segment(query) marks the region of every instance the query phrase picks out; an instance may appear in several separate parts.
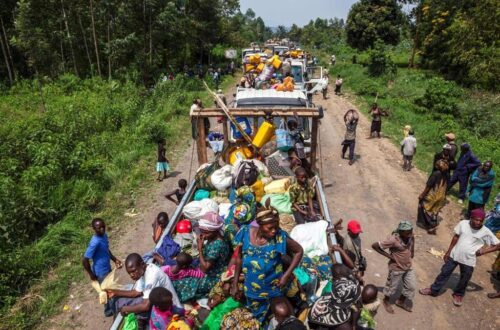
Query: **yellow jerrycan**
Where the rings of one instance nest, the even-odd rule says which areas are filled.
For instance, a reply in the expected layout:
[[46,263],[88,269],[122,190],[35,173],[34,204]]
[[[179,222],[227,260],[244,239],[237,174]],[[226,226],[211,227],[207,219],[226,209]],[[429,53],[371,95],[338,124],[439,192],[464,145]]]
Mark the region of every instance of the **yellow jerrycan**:
[[273,136],[275,132],[276,127],[273,123],[268,121],[264,121],[259,128],[252,142],[252,143],[255,147],[260,148],[270,141]]

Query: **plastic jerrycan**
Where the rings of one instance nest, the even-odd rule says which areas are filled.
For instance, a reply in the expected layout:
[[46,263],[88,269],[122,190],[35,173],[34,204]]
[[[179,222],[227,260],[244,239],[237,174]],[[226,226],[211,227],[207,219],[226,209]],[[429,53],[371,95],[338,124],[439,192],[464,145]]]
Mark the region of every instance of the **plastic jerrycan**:
[[261,124],[261,125],[257,131],[257,132],[252,142],[252,143],[255,147],[259,148],[263,147],[266,143],[270,141],[274,134],[276,129],[275,125],[271,122],[267,120]]

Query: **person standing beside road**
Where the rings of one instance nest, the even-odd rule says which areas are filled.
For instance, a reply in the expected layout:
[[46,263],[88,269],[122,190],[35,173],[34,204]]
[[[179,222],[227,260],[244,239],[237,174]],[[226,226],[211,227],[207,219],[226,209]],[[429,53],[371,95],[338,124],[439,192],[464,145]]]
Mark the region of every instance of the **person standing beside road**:
[[458,146],[456,145],[455,138],[455,134],[450,132],[450,133],[445,134],[445,138],[447,142],[447,144],[449,144],[451,148],[450,153],[450,157],[454,160],[455,160],[458,150]]
[[336,64],[336,57],[333,53],[333,55],[331,55],[331,64],[332,66]]
[[[195,139],[198,137],[198,130],[197,125],[199,118],[198,116],[196,120],[193,119],[193,115],[195,111],[198,111],[203,109],[203,105],[201,99],[194,99],[192,105],[190,109],[190,116],[192,127],[192,138]],[[210,129],[210,122],[208,118],[204,117],[203,119],[205,128],[205,133],[208,133]]]
[[354,264],[354,268],[352,270],[353,273],[360,282],[362,282],[362,278],[366,269],[367,265],[366,259],[362,254],[362,248],[360,235],[363,231],[361,226],[358,220],[353,219],[348,221],[347,226],[347,234],[345,235],[341,234],[338,230],[342,221],[340,218],[339,223],[335,224],[334,230],[338,243],[349,255]]
[[448,163],[443,160],[439,160],[436,164],[437,170],[434,171],[428,179],[424,191],[419,196],[419,202],[417,220],[417,224],[426,229],[429,234],[435,234],[438,224],[438,215],[442,208],[444,207],[446,199],[447,176],[448,168]]
[[[110,261],[112,260],[115,264],[116,268],[121,268],[123,263],[110,252],[108,237],[106,233],[106,226],[103,220],[99,218],[94,218],[91,225],[94,232],[86,251],[82,259],[83,266],[92,281],[97,281],[101,283],[111,271]],[[108,317],[113,315],[112,307],[110,301],[104,305],[104,315]],[[92,260],[92,267],[90,264],[89,260]]]
[[470,212],[474,209],[480,208],[483,209],[489,198],[490,193],[494,183],[495,175],[494,171],[492,169],[493,163],[489,160],[475,170],[471,177],[468,191],[469,193],[468,216],[470,216]]
[[370,138],[372,138],[374,132],[376,133],[378,138],[381,138],[382,116],[388,116],[387,112],[386,112],[379,108],[379,106],[375,102],[368,113],[372,115],[372,120],[370,134]]
[[474,172],[476,168],[480,166],[481,164],[480,160],[476,157],[470,149],[470,145],[467,143],[463,143],[461,146],[461,153],[459,158],[457,162],[456,168],[451,179],[448,188],[448,192],[458,181],[459,185],[459,198],[458,202],[462,204],[466,197],[466,193],[470,174]]
[[343,82],[343,80],[339,74],[335,82],[335,93],[336,95],[340,95],[341,93],[341,89]]
[[412,167],[412,160],[417,148],[417,142],[415,137],[414,136],[414,132],[415,131],[411,130],[408,132],[408,136],[404,138],[401,142],[401,151],[403,155],[403,170],[406,171],[410,171]]
[[[395,303],[395,305],[409,312],[412,311],[412,302],[416,288],[416,277],[412,265],[414,254],[414,246],[413,225],[408,221],[401,221],[393,234],[382,241],[373,243],[372,248],[379,253],[389,259],[389,272],[386,285],[383,291],[384,296],[383,305],[388,313],[393,314],[394,310],[389,301],[392,295],[397,292],[402,281],[403,288],[400,296]],[[385,249],[390,249],[388,254]]]
[[[454,306],[461,306],[468,283],[472,276],[476,262],[477,257],[488,253],[500,250],[500,240],[487,228],[483,224],[485,213],[482,209],[476,209],[471,212],[471,220],[462,220],[454,227],[454,235],[447,251],[443,258],[445,262],[440,273],[430,287],[424,288],[419,290],[420,294],[424,295],[437,296],[446,283],[456,267],[459,266],[460,270],[460,279],[454,290],[452,296]],[[484,248],[484,244],[489,246]]]
[[354,159],[355,153],[354,155],[355,146],[356,130],[359,118],[359,117],[356,111],[351,109],[346,112],[344,116],[344,120],[346,127],[346,131],[344,141],[341,143],[342,147],[342,153],[341,155],[342,159],[345,159],[345,153],[349,147],[349,165],[352,165],[354,163]]
[[439,170],[438,169],[436,165],[439,160],[441,160],[445,161],[448,165],[448,169],[446,173],[446,175],[447,185],[449,182],[451,177],[450,176],[451,170],[454,170],[456,167],[456,163],[455,158],[451,156],[452,154],[452,146],[448,144],[444,144],[446,145],[443,145],[442,151],[435,154],[434,156],[433,167],[433,171]]

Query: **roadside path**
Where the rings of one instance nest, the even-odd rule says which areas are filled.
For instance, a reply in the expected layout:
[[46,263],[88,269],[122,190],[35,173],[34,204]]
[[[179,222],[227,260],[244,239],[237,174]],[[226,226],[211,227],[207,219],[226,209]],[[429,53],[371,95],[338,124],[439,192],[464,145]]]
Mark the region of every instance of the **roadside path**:
[[[372,243],[381,240],[395,229],[400,220],[407,219],[416,222],[418,197],[425,185],[428,175],[414,168],[411,172],[403,172],[400,150],[388,138],[368,139],[370,128],[370,121],[361,113],[357,130],[356,147],[356,161],[352,166],[348,166],[348,160],[341,159],[341,143],[344,137],[345,129],[343,114],[350,109],[356,109],[345,96],[338,97],[329,92],[329,99],[325,100],[319,95],[314,97],[313,101],[327,109],[320,127],[320,137],[322,152],[323,182],[333,184],[325,189],[333,219],[344,218],[344,227],[349,219],[360,219],[364,232],[362,236],[363,253],[368,260],[368,269],[365,276],[367,283],[372,283],[380,288],[384,286],[387,274],[387,259],[383,257],[371,249]],[[487,298],[485,293],[494,291],[488,272],[496,254],[490,254],[479,259],[462,306],[458,308],[452,304],[450,288],[438,298],[424,297],[416,293],[413,313],[409,313],[395,307],[395,315],[389,315],[381,305],[376,319],[378,323],[377,329],[411,330],[430,329],[498,329],[500,325],[500,314],[498,314],[498,302]],[[426,252],[432,247],[438,250],[446,251],[452,236],[453,228],[460,219],[460,207],[452,201],[444,209],[442,214],[443,220],[436,236],[429,236],[424,230],[417,228],[414,267],[417,272],[417,288],[429,286],[440,271],[443,261]],[[449,283],[451,288],[458,280],[458,268]]]

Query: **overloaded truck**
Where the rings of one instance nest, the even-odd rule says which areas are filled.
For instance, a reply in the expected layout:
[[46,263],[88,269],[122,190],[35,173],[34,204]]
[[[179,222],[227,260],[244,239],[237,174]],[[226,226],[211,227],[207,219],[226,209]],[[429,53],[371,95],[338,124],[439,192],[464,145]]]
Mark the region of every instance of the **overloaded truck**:
[[[197,206],[201,209],[212,208],[227,220],[227,214],[234,206],[229,198],[223,199],[234,193],[237,182],[236,173],[249,162],[258,168],[258,179],[250,187],[256,197],[263,198],[262,194],[266,194],[266,187],[279,181],[292,182],[294,177],[289,155],[293,146],[288,143],[288,147],[283,145],[283,134],[286,134],[286,123],[290,118],[296,121],[304,139],[304,154],[315,174],[309,181],[314,187],[315,193],[314,200],[319,208],[319,221],[325,221],[325,227],[332,227],[332,221],[321,177],[317,169],[318,147],[318,131],[323,112],[322,108],[314,106],[303,91],[296,90],[288,92],[239,88],[236,93],[233,108],[228,108],[219,100],[219,107],[195,110],[192,117],[197,129],[196,147],[198,160],[193,160],[199,167],[194,179],[190,182],[186,192],[170,219],[169,223],[156,247],[159,248],[165,236],[175,237],[177,222],[188,219],[195,229],[199,215],[193,216],[193,209],[196,203],[204,203],[210,206]],[[214,148],[217,152],[211,149],[210,132],[205,131],[204,118],[218,119],[222,127],[222,138],[219,142],[219,147]],[[328,246],[337,243],[334,235],[325,233],[323,238]],[[193,201],[200,190],[208,191],[208,200]],[[111,328],[112,330],[121,329],[123,319],[119,314]],[[336,252],[331,257],[333,263],[341,263],[340,255]],[[286,184],[281,187],[282,193],[286,194]],[[216,94],[211,93],[217,99]]]

